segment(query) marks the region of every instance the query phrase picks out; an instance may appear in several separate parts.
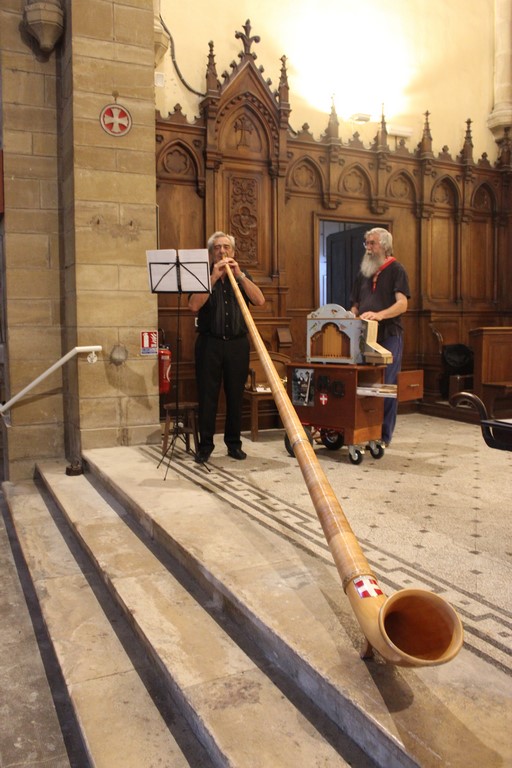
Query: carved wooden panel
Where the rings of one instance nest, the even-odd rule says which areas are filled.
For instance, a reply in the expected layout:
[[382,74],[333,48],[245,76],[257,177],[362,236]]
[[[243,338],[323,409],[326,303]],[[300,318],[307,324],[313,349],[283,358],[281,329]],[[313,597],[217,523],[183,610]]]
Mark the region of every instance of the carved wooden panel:
[[225,166],[223,175],[219,182],[220,214],[221,220],[226,222],[226,229],[235,237],[238,255],[243,266],[248,268],[253,277],[270,274],[271,266],[270,260],[272,240],[271,211],[269,202],[272,198],[270,180],[265,172],[256,168],[251,171],[239,168],[228,162]]
[[[250,21],[236,35],[244,47],[229,74],[217,75],[212,43],[208,60],[205,95],[200,106],[200,116],[192,123],[185,119],[178,104],[171,116],[156,118],[156,151],[161,247],[204,247],[208,235],[220,228],[235,235],[240,263],[251,272],[268,299],[265,307],[254,312],[267,346],[297,360],[305,358],[306,315],[319,305],[319,222],[323,219],[354,224],[376,222],[388,227],[394,236],[395,255],[408,270],[412,295],[405,321],[405,368],[424,367],[426,397],[435,397],[441,362],[437,332],[445,343],[468,342],[471,328],[512,323],[511,197],[512,183],[512,142],[506,132],[495,168],[483,157],[476,162],[472,156],[471,121],[467,119],[464,143],[456,157],[446,147],[435,157],[428,112],[420,144],[410,150],[403,141],[393,148],[389,147],[386,121],[383,115],[372,146],[364,146],[357,135],[340,138],[337,116],[333,106],[322,138],[315,141],[306,123],[298,132],[290,123],[290,97],[284,56],[277,88],[264,78],[251,49],[258,39],[250,36]],[[184,317],[182,355],[192,371],[194,335],[192,318]],[[164,297],[159,300],[162,323],[171,330],[176,318],[176,300]]]
[[417,191],[414,180],[407,171],[400,169],[393,174],[388,182],[385,195],[387,199],[395,205],[402,205],[410,209],[414,210],[416,202]]
[[471,226],[471,241],[467,244],[466,256],[462,271],[464,279],[463,286],[463,293],[465,301],[473,306],[489,306],[496,298],[496,271],[495,248],[495,233],[492,220],[487,219],[474,219]]
[[[470,334],[470,339],[474,352],[474,391],[484,401],[491,412],[494,395],[493,389],[497,384],[501,385],[498,389],[512,386],[512,357],[510,353],[512,342],[512,327],[483,327],[473,329]],[[486,388],[486,384],[491,384],[491,388]],[[508,406],[510,410],[510,400]]]
[[308,157],[300,157],[290,168],[287,178],[287,188],[289,191],[289,196],[305,196],[319,199],[324,185],[321,172],[318,166]]
[[367,200],[370,195],[371,183],[367,171],[359,166],[352,166],[341,176],[340,192],[343,196],[360,198]]
[[429,250],[424,253],[427,279],[425,302],[431,305],[451,305],[457,301],[456,267],[457,239],[457,229],[453,217],[449,215],[443,215],[441,213],[430,220]]

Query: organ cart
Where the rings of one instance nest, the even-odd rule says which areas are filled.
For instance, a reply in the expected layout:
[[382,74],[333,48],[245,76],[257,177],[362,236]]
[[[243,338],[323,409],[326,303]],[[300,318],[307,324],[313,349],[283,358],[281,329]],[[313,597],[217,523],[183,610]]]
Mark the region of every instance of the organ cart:
[[[351,463],[361,463],[367,448],[374,459],[380,459],[386,451],[381,436],[385,397],[397,398],[401,402],[420,398],[423,394],[423,371],[400,372],[397,386],[383,383],[386,366],[392,359],[391,353],[376,342],[378,322],[358,319],[339,305],[327,304],[308,315],[306,363],[290,363],[287,367],[287,391],[295,410],[311,439],[318,437],[326,448],[334,450],[347,446]],[[289,454],[293,456],[293,449],[286,435],[285,445]]]

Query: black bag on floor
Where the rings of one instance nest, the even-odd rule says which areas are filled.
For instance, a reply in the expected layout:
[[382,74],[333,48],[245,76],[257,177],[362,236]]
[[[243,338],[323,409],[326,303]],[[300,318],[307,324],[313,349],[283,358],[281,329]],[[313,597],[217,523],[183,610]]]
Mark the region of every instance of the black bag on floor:
[[440,380],[440,389],[441,395],[444,399],[448,398],[449,392],[449,377],[453,375],[469,375],[473,373],[474,365],[474,359],[473,350],[466,345],[459,343],[446,345],[442,347],[442,361],[443,371]]

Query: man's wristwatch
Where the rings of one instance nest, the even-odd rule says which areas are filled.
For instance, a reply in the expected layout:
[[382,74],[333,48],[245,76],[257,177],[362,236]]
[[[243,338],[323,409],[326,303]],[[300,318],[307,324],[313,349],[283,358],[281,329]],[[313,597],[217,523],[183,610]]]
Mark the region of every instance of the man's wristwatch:
[[247,276],[243,273],[241,273],[241,275],[237,278],[237,282],[239,283],[243,281],[246,277]]

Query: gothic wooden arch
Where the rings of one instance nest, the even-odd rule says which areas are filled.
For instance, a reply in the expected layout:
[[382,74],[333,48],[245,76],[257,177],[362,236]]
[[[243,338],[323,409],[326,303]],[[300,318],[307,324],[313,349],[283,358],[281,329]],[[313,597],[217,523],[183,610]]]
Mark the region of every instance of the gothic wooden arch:
[[157,176],[160,183],[185,183],[193,180],[196,183],[198,190],[202,187],[204,191],[204,163],[202,159],[195,150],[195,148],[190,146],[181,139],[178,138],[167,143],[161,147],[157,153],[156,162]]
[[497,213],[498,205],[497,197],[495,188],[487,182],[485,181],[476,186],[471,199],[471,207],[476,211],[489,211],[495,214]]
[[[219,110],[214,127],[215,131],[214,136],[217,147],[221,150],[223,156],[229,153],[246,155],[250,153],[258,159],[267,161],[269,169],[274,166],[278,157],[279,135],[276,117],[264,102],[252,90],[246,90],[227,101]],[[258,138],[262,142],[260,146],[252,146],[250,140],[254,138]]]
[[302,155],[291,164],[287,174],[286,181],[288,192],[288,198],[291,194],[311,196],[321,200],[326,190],[326,180],[321,167],[314,159],[306,155]]
[[388,181],[385,194],[387,199],[393,199],[396,203],[416,207],[418,193],[417,186],[414,178],[408,169],[401,168],[392,174]]
[[339,181],[338,190],[342,196],[363,199],[368,201],[376,194],[376,190],[370,174],[367,168],[358,161],[349,165],[343,170]]
[[454,179],[450,175],[445,175],[436,180],[431,193],[431,202],[435,204],[440,210],[449,209],[455,212],[460,211],[461,198],[459,189]]

